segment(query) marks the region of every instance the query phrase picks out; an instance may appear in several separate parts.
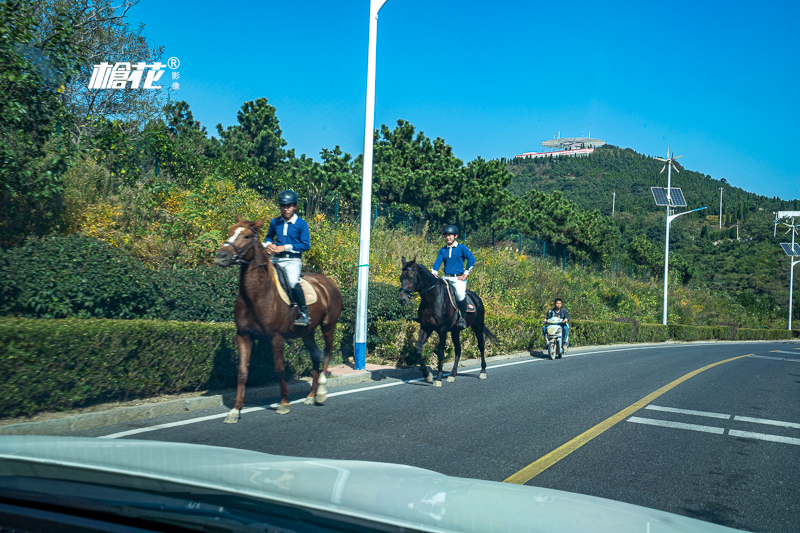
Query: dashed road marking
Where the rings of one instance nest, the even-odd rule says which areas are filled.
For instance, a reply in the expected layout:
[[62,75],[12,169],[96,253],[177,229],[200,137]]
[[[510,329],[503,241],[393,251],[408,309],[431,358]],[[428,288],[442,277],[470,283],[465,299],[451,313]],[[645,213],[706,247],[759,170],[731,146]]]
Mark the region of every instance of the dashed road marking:
[[636,417],[631,417],[626,420],[630,422],[658,426],[680,429],[690,430],[718,434],[724,434],[725,429],[720,427],[708,426],[675,422],[661,420]]
[[781,353],[795,355],[800,355],[796,352],[780,350],[773,350],[769,353]]
[[707,370],[725,363],[752,356],[754,354],[747,354],[716,362],[697,369],[671,382],[603,421],[537,460],[504,480],[504,482],[518,484],[525,484],[539,474],[575,451],[607,430],[647,405],[652,401],[686,381]]
[[728,434],[731,436],[738,437],[774,442],[790,444],[796,445],[800,445],[800,439],[775,435],[766,434],[743,431],[735,430],[729,430]]
[[779,357],[762,356],[758,355],[754,355],[753,358],[761,359],[774,360],[783,361],[796,362],[800,362],[800,359],[785,358]]
[[730,419],[732,415],[717,413],[682,409],[652,405],[648,405],[644,409],[652,410],[675,413],[707,417],[711,418]]
[[791,422],[771,420],[767,419],[755,418],[743,416],[735,416],[734,419],[736,421],[748,422],[767,425],[771,425],[790,428],[800,429],[800,424]]

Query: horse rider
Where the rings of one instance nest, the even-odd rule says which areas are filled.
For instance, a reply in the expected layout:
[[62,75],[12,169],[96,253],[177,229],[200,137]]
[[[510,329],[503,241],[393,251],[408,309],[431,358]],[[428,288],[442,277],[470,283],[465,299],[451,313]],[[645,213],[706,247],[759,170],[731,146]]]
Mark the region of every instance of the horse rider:
[[297,194],[291,190],[284,190],[279,195],[279,203],[281,211],[281,216],[271,219],[264,244],[267,252],[273,256],[272,260],[274,264],[284,270],[290,287],[292,300],[297,304],[298,313],[294,324],[298,326],[308,326],[311,322],[303,290],[299,282],[302,266],[302,253],[310,249],[310,235],[308,223],[296,214],[298,199]]
[[[555,298],[553,308],[547,311],[546,318],[545,320],[555,317],[561,318],[563,348],[565,354],[568,347],[569,322],[569,313],[562,307],[563,305],[561,298]],[[546,338],[546,332],[547,324],[543,325],[542,333]]]
[[[447,245],[441,248],[431,271],[438,278],[438,268],[444,263],[444,279],[453,285],[456,291],[460,316],[457,325],[458,329],[466,329],[465,319],[466,315],[466,280],[476,261],[474,256],[466,245],[458,243],[456,239],[459,233],[457,226],[451,224],[444,227],[442,231]],[[466,260],[467,266],[466,271],[463,267]]]

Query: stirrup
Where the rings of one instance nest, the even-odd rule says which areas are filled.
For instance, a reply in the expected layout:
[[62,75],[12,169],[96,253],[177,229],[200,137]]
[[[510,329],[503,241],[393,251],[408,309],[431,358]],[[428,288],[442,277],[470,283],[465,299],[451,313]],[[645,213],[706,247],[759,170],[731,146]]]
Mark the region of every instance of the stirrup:
[[311,320],[307,313],[302,312],[298,312],[298,314],[294,322],[294,325],[299,326],[308,326],[311,322]]

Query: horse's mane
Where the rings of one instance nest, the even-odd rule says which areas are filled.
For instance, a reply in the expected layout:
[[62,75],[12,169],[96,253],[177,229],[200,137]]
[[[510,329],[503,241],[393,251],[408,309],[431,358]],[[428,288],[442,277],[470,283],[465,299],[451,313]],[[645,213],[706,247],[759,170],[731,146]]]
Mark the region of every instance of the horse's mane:
[[421,279],[431,281],[435,281],[439,279],[434,276],[429,268],[425,266],[422,262],[414,261],[417,268],[417,272]]

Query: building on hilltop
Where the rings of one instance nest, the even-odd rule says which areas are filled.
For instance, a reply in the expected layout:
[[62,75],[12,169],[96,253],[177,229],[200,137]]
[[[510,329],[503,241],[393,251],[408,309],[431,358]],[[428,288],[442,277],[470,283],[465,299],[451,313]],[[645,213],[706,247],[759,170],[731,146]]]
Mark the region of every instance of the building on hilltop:
[[588,137],[582,137],[560,138],[560,136],[551,140],[544,141],[540,144],[545,147],[545,151],[539,152],[527,152],[519,155],[515,155],[515,158],[533,158],[559,156],[588,156],[597,148],[606,144],[605,141]]

